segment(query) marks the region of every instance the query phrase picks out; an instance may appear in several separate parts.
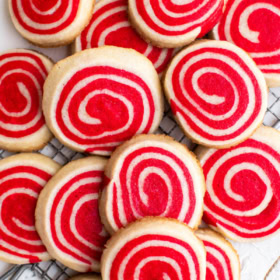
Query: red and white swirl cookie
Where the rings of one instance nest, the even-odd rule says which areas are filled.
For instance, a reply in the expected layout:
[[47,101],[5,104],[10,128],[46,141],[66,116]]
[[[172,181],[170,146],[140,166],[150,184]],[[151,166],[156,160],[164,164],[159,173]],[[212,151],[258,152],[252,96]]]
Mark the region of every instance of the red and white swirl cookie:
[[75,150],[94,154],[109,155],[119,144],[137,134],[154,132],[158,127],[163,115],[163,98],[159,78],[151,62],[144,56],[134,50],[109,46],[102,47],[83,51],[63,60],[56,64],[47,79],[44,88],[43,108],[48,126],[59,140],[67,146]]
[[34,0],[9,0],[9,9],[12,21],[16,29],[24,38],[37,45],[44,47],[54,47],[69,44],[82,32],[83,28],[87,25],[91,18],[95,0],[54,0],[50,1]]
[[109,45],[127,48],[131,48],[143,54],[152,61],[158,73],[162,73],[171,59],[174,53],[174,49],[163,49],[155,47],[145,42],[133,29],[128,19],[127,8],[128,10],[128,0],[100,0],[95,7],[93,16],[90,23],[75,41],[75,51],[77,52],[85,49],[98,47],[106,45]]
[[200,147],[196,152],[203,168],[206,181],[207,192],[204,201],[204,220],[212,227],[216,229],[231,239],[239,241],[250,241],[258,239],[263,239],[273,234],[279,230],[280,226],[280,191],[279,187],[280,175],[280,133],[276,130],[272,128],[261,126],[252,137],[234,148],[222,150],[209,149]]
[[205,280],[206,266],[206,253],[202,242],[198,239],[190,228],[184,224],[172,219],[155,217],[153,218],[149,217],[133,223],[116,233],[107,243],[102,257],[101,266],[102,280],[130,280],[132,279],[139,280],[143,279],[148,280],[160,279],[171,280]]
[[60,166],[52,160],[42,155],[36,154],[23,153],[0,160],[0,259],[8,263],[19,264],[33,263],[48,260],[50,257],[35,228],[35,208],[39,194],[47,182],[56,172]]
[[213,29],[212,36],[218,40],[226,40],[237,45],[249,53],[264,74],[269,87],[275,87],[280,86],[280,12],[280,4],[279,0],[228,0],[226,6],[225,12],[219,24]]
[[178,219],[178,220],[187,224],[192,228],[196,228],[200,224],[203,208],[203,199],[205,191],[205,182],[201,168],[196,158],[185,146],[169,137],[164,135],[139,135],[121,145],[112,155],[105,169],[106,180],[100,203],[100,210],[101,218],[106,228],[111,234],[129,223],[141,218],[149,216],[159,216]]
[[70,278],[70,280],[102,280],[101,277],[93,274],[81,274]]
[[211,230],[207,229],[203,229],[196,232],[196,235],[203,241],[206,251],[206,267],[207,265],[206,274],[206,280],[240,280],[240,263],[239,258],[237,253],[231,244],[219,234],[216,233]]
[[44,243],[51,255],[65,265],[77,271],[83,272],[96,271],[100,271],[100,260],[104,245],[108,238],[108,235],[104,229],[99,217],[98,204],[99,193],[104,171],[106,160],[98,157],[89,157],[82,159],[73,161],[62,168],[49,182],[40,196],[36,210],[36,227]]
[[0,54],[0,148],[12,151],[31,151],[40,149],[53,137],[46,126],[41,106],[43,91],[43,85],[47,76],[53,65],[49,59],[42,55],[33,51],[21,49],[15,49]]
[[173,59],[167,71],[164,82],[165,92],[176,120],[182,128],[186,135],[190,137],[193,141],[206,146],[218,148],[225,148],[233,146],[247,139],[261,125],[267,108],[268,90],[264,77],[251,58],[242,50],[231,43],[219,41],[202,40],[193,44],[182,51]]
[[141,0],[129,0],[129,14],[132,24],[143,37],[154,45],[161,47],[171,48],[184,46],[192,42],[197,38],[201,38],[215,26],[222,15],[224,4],[224,0]]

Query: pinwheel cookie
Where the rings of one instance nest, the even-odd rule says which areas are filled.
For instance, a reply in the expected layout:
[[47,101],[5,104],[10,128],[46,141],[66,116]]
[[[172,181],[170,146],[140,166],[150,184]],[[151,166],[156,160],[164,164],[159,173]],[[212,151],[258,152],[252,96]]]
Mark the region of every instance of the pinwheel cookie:
[[234,148],[222,150],[209,149],[200,147],[196,152],[203,168],[206,181],[207,190],[204,202],[204,220],[212,227],[231,239],[238,241],[252,241],[266,238],[278,231],[280,227],[280,192],[279,188],[280,172],[280,133],[276,130],[272,128],[261,126],[252,137]]
[[268,90],[264,77],[251,58],[242,50],[231,43],[219,41],[202,40],[196,42],[179,53],[172,61],[167,71],[164,81],[164,86],[166,95],[176,119],[186,135],[193,139],[193,141],[206,146],[218,148],[227,148],[238,144],[250,137],[257,128],[261,125],[267,108]]
[[93,16],[90,23],[75,41],[75,51],[77,52],[89,48],[99,47],[105,45],[109,45],[127,48],[131,48],[143,54],[152,61],[158,73],[162,73],[165,69],[175,51],[172,49],[163,49],[155,47],[145,42],[134,30],[130,24],[127,13],[128,5],[128,0],[101,0],[96,4]]
[[40,238],[35,229],[35,209],[39,193],[40,193],[47,182],[56,172],[60,166],[52,160],[42,155],[36,154],[23,153],[0,160],[0,238],[0,259],[8,263],[19,264],[33,263],[48,260],[50,257]]
[[41,148],[51,139],[52,135],[46,126],[41,107],[43,89],[43,85],[47,76],[53,65],[49,59],[42,55],[32,51],[21,49],[15,49],[0,54],[0,149],[4,149],[12,151],[33,151]]
[[163,98],[159,78],[151,62],[144,56],[133,50],[109,46],[84,51],[76,54],[56,64],[47,79],[44,88],[43,108],[48,125],[57,138],[64,144],[75,150],[95,154],[108,155],[121,143],[136,134],[152,132],[156,130],[162,118],[163,110]]
[[197,227],[201,220],[205,187],[205,183],[201,168],[193,154],[188,151],[187,147],[167,136],[161,135],[140,135],[135,137],[121,146],[114,152],[107,165],[105,170],[106,180],[100,203],[100,211],[102,220],[108,230],[111,234],[134,220],[148,216],[161,216],[174,218],[186,223],[193,228]]
[[153,218],[148,218],[132,223],[128,227],[117,232],[109,241],[103,254],[101,264],[102,280],[128,280],[133,279],[138,280],[142,279],[149,280],[160,279],[185,280],[190,279],[205,280],[206,264],[206,256],[205,249],[202,242],[197,238],[189,227],[173,219],[155,217]]
[[68,44],[70,43],[79,35],[90,20],[94,5],[94,0],[55,0],[51,1],[17,0],[9,0],[9,9],[12,21],[18,32],[25,38],[36,45],[44,47],[55,47]]
[[70,280],[102,280],[101,277],[93,274],[81,274],[70,278]]
[[166,1],[158,0],[129,0],[129,14],[132,24],[141,35],[155,46],[172,48],[185,46],[193,41],[197,38],[203,37],[207,33],[215,26],[222,15],[224,4],[224,0],[193,0],[191,1],[187,0],[175,1],[170,0]]
[[83,272],[96,271],[100,271],[100,260],[104,245],[108,238],[108,236],[101,223],[98,210],[98,201],[101,182],[102,182],[103,172],[106,160],[98,157],[89,157],[71,162],[61,169],[49,182],[40,196],[36,210],[36,227],[44,243],[51,255],[65,265],[77,271]]
[[206,280],[219,279],[240,280],[240,265],[239,258],[235,250],[229,242],[224,239],[221,235],[216,233],[211,230],[207,229],[203,229],[196,232],[196,234],[203,242],[207,253],[206,258],[207,265],[206,276]]
[[214,39],[221,40],[226,40],[237,45],[249,53],[264,74],[269,87],[274,87],[280,86],[280,34],[279,30],[280,26],[280,4],[279,0],[249,0],[245,1],[239,0],[228,0],[227,3],[225,12],[219,24],[213,29],[212,36]]

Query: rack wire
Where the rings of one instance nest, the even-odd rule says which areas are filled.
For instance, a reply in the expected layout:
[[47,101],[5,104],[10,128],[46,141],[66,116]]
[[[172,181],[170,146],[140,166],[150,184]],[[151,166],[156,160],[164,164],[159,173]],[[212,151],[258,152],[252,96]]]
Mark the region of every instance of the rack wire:
[[[35,264],[21,265],[13,266],[10,270],[0,277],[0,280],[36,279],[53,280],[62,280],[67,279],[76,273],[55,260],[50,260],[52,261]],[[57,139],[53,139],[41,150],[38,152],[53,159],[63,165],[72,160],[80,158],[84,156],[83,154],[75,152],[62,145]],[[191,142],[183,133],[173,118],[169,107],[166,103],[164,117],[157,132],[169,135],[178,141],[187,145],[192,151],[196,145]],[[264,125],[271,126],[280,130],[280,88],[276,88],[274,89],[270,89],[269,99],[267,112],[264,119]],[[13,154],[4,150],[0,150],[0,158],[4,158]]]

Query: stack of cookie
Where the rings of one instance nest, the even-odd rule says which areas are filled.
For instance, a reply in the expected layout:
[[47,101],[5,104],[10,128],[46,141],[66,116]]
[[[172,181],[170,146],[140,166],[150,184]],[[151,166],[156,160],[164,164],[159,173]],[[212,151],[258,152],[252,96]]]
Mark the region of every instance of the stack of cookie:
[[[0,259],[17,264],[40,262],[52,258],[79,272],[101,272],[101,276],[90,274],[82,275],[75,279],[179,280],[240,279],[240,265],[236,251],[224,237],[237,241],[249,242],[267,238],[280,229],[280,133],[272,128],[261,126],[267,108],[268,86],[280,86],[280,69],[279,0],[253,0],[247,1],[225,0],[100,0],[95,5],[94,0],[37,1],[9,0],[11,18],[19,33],[34,44],[44,47],[60,46],[72,43],[74,54],[55,64],[43,55],[30,50],[16,49],[0,54],[0,148],[20,153],[0,161]],[[156,134],[164,113],[164,93],[175,119],[186,135],[199,145],[193,153],[184,145],[166,135]],[[45,156],[30,152],[38,150],[48,143],[53,136],[70,149],[85,154],[84,158],[73,161],[62,167]],[[206,229],[198,229],[202,219],[210,226]],[[260,15],[266,18],[266,27],[259,22]],[[208,39],[196,40],[208,34]]]

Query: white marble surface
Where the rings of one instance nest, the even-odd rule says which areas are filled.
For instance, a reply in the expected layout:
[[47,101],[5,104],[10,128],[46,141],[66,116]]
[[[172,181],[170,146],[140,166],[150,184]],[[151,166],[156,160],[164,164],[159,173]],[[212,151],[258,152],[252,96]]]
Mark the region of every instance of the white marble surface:
[[[248,244],[242,243],[234,243],[234,246],[239,253],[242,267],[242,280],[280,280],[280,262],[277,264],[266,279],[265,277],[271,266],[273,265],[280,255],[280,234],[278,234],[266,241]],[[10,20],[7,7],[7,0],[0,0],[0,52],[13,48],[30,48],[34,50],[38,50],[47,55],[55,61],[56,61],[68,55],[68,48],[66,47],[51,49],[43,49],[33,46],[18,35]],[[0,262],[0,275],[6,271],[9,265]],[[30,274],[26,275],[23,275],[22,279],[34,279]],[[280,96],[280,90],[275,88],[274,92],[276,96]],[[172,125],[170,120],[167,120],[163,126],[167,126]],[[278,107],[275,103],[275,111],[279,106],[279,112],[277,112],[280,116],[280,101]],[[267,121],[272,121],[273,116],[267,116]],[[50,151],[46,146],[45,153],[49,155]],[[181,133],[179,129],[175,129],[173,132]],[[272,99],[277,97],[271,97],[271,103]],[[171,136],[176,137],[176,134]]]

